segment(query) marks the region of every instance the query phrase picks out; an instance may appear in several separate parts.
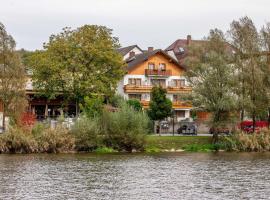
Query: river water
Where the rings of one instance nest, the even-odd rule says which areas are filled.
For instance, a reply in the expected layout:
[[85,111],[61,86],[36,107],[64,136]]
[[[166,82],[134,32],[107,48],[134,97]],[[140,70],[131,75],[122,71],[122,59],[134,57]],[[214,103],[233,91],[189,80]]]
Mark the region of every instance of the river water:
[[128,200],[139,199],[153,200],[166,199],[166,200],[181,199],[270,199],[270,153],[165,153],[163,154],[120,154],[106,155],[84,154],[65,154],[49,155],[45,154],[25,155],[0,155],[0,199],[6,200],[11,199],[25,199],[29,200],[36,199],[89,199]]

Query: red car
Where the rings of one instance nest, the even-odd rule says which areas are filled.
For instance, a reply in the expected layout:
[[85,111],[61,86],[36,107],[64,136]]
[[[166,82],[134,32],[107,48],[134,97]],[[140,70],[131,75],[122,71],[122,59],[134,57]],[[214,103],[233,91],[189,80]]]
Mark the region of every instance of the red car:
[[[238,125],[239,129],[240,129],[246,132],[247,133],[252,133],[253,131],[253,122],[251,121],[244,121],[242,122]],[[267,128],[268,126],[268,122],[266,121],[256,121],[255,124],[255,132],[257,132],[261,129],[263,128]]]

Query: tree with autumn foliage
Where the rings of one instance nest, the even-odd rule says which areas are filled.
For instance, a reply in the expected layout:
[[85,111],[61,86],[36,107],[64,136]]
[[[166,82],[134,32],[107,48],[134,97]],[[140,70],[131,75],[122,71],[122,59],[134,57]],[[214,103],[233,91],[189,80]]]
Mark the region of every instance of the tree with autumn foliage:
[[25,70],[21,62],[20,58],[15,49],[16,43],[12,36],[8,34],[6,30],[4,25],[0,23],[0,100],[2,104],[3,108],[2,125],[4,130],[6,126],[5,122],[6,116],[10,117],[16,124],[18,122],[21,114],[24,111],[26,103],[25,88],[26,78],[25,74]]
[[85,25],[76,29],[64,28],[61,33],[55,35],[51,35],[49,42],[44,44],[44,50],[34,52],[28,59],[28,65],[33,69],[33,83],[35,88],[39,90],[40,94],[44,95],[49,99],[55,98],[59,94],[63,95],[66,101],[72,101],[76,102],[76,113],[78,114],[79,111],[78,104],[84,104],[84,99],[86,96],[90,97],[96,95],[111,96],[114,92],[117,84],[124,74],[124,64],[121,55],[115,50],[120,46],[117,38],[112,36],[112,30],[104,26],[90,25]]

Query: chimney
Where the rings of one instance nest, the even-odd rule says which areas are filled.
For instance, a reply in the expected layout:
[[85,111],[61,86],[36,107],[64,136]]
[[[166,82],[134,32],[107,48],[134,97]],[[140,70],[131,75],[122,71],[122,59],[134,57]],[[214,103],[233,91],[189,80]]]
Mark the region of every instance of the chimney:
[[154,49],[154,47],[148,47],[148,52],[152,52]]
[[133,51],[129,52],[129,58],[135,57],[135,53],[136,52]]
[[191,39],[191,35],[187,35],[187,45],[190,45],[191,41],[192,37]]

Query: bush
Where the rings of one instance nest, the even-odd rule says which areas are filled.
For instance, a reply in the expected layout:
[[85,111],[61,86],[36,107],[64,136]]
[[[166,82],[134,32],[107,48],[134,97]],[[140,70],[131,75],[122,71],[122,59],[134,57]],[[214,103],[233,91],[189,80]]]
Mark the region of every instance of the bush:
[[148,128],[149,119],[145,113],[136,111],[131,107],[126,104],[122,104],[118,112],[112,112],[104,111],[102,119],[102,131],[104,135],[104,139],[105,145],[121,151],[122,150],[130,152],[133,150],[143,150],[145,142],[145,137],[147,132],[148,132],[147,128]]
[[0,136],[0,152],[3,153],[33,153],[38,152],[38,145],[35,139],[31,133],[31,132],[24,131],[24,130],[18,127],[9,127],[9,130],[5,133]]
[[74,148],[75,140],[74,138],[65,127],[61,126],[57,126],[55,129],[49,128],[47,128],[40,132],[40,134],[35,134],[35,138],[38,144],[39,150],[39,152],[55,153],[72,151]]
[[121,107],[121,105],[125,102],[124,98],[120,95],[115,95],[113,96],[109,99],[109,103],[114,107]]
[[96,96],[98,97],[93,97],[91,98],[87,96],[87,97],[84,98],[84,105],[81,104],[80,106],[83,112],[88,118],[92,118],[100,116],[102,112],[103,108],[103,103],[104,99],[102,97]]
[[136,111],[142,111],[142,106],[139,100],[135,99],[129,99],[128,101],[127,99],[127,104],[131,107]]
[[17,127],[10,127],[8,131],[0,136],[0,152],[3,153],[52,153],[65,152],[70,151],[74,149],[74,137],[69,133],[67,129],[61,126],[56,127],[56,129],[52,129],[47,127],[39,123],[33,127],[32,131],[28,129],[24,129]]
[[98,118],[92,118],[90,119],[85,117],[81,117],[83,118],[78,119],[75,124],[72,128],[71,132],[75,137],[75,141],[76,149],[80,151],[92,151],[98,147],[102,143],[101,139],[100,130],[100,119]]
[[258,152],[265,151],[270,151],[270,131],[266,129],[262,129],[257,133],[249,134],[242,132],[238,131],[233,134],[233,135],[229,137],[225,137],[223,140],[224,145],[226,149],[226,150],[233,151],[247,151],[249,152],[254,151]]

